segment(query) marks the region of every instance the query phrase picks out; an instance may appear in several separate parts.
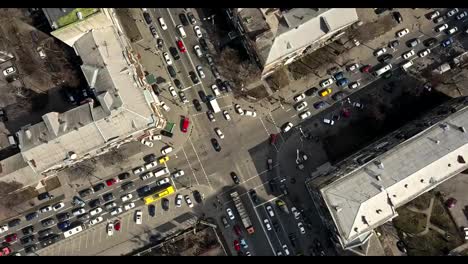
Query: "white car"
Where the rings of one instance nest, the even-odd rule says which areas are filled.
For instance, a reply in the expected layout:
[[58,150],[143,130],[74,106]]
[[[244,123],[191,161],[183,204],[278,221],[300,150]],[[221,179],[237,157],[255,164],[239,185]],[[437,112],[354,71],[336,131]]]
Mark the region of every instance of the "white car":
[[8,231],[9,228],[7,224],[6,224],[0,227],[0,234],[5,232]]
[[199,64],[196,68],[198,73],[201,79],[202,77],[202,79],[205,78],[205,75],[201,66]]
[[275,215],[274,211],[271,205],[267,205],[266,208],[266,210],[270,216],[270,217],[274,217]]
[[293,98],[295,102],[299,102],[305,99],[306,95],[302,93],[298,95]]
[[219,89],[216,84],[213,84],[211,87],[212,90],[215,96],[220,96],[221,94],[219,90]]
[[153,141],[157,141],[162,140],[162,136],[159,134],[155,135],[151,135],[149,138],[149,140]]
[[349,65],[348,67],[347,65],[347,70],[351,72],[353,72],[357,70],[358,70],[359,66],[359,64],[357,63],[356,63]]
[[85,213],[87,211],[83,208],[78,208],[80,209],[76,209],[73,211],[73,215],[76,216],[80,215]]
[[65,204],[62,202],[56,204],[52,207],[54,211],[57,211],[63,208],[64,206],[65,208]]
[[199,26],[194,26],[194,31],[198,38],[202,38],[203,36],[201,30]]
[[136,210],[135,213],[135,223],[138,224],[142,224],[142,211],[140,210]]
[[114,216],[119,214],[123,212],[122,207],[119,207],[115,208],[115,209],[111,211],[111,216]]
[[154,177],[154,173],[152,172],[148,172],[146,173],[142,175],[141,175],[140,179],[141,177],[141,180],[146,180],[150,178]]
[[283,244],[282,247],[284,252],[286,256],[289,256],[290,254],[289,250],[286,244]]
[[235,218],[235,217],[231,208],[227,208],[226,211],[227,214],[230,220],[234,220]]
[[295,110],[297,111],[301,111],[305,109],[307,106],[308,105],[307,102],[302,102],[300,103],[295,106]]
[[354,102],[353,105],[353,107],[360,109],[363,109],[364,107],[364,105],[363,104],[358,102]]
[[299,219],[300,214],[298,210],[297,211],[296,207],[292,207],[291,210],[292,214],[294,215],[295,219]]
[[170,179],[167,177],[166,177],[162,179],[157,181],[156,184],[158,186],[160,186],[166,184],[170,182]]
[[464,11],[462,12],[455,17],[457,18],[455,19],[460,20],[468,16],[468,12],[466,11]]
[[458,31],[458,27],[454,27],[449,29],[448,29],[446,33],[449,35],[456,33]]
[[161,151],[161,153],[164,155],[166,155],[174,150],[173,149],[171,146],[168,146],[164,147]]
[[224,135],[220,129],[218,128],[216,128],[214,129],[216,133],[219,137],[220,139],[224,139]]
[[323,123],[330,125],[334,125],[335,121],[334,123],[334,120],[325,118],[323,119]]
[[165,104],[165,103],[161,101],[160,106],[167,112],[171,111],[170,110],[170,107]]
[[134,168],[133,172],[136,176],[137,175],[145,171],[144,167],[139,167],[135,169]]
[[330,85],[333,84],[333,79],[331,78],[324,80],[320,82],[320,86],[323,88],[325,88],[325,87]]
[[215,122],[216,120],[214,116],[213,112],[209,111],[207,113],[208,117],[211,122]]
[[283,126],[282,130],[283,132],[284,133],[288,132],[293,126],[293,124],[289,122],[284,125]]
[[161,17],[159,18],[158,19],[158,20],[162,29],[165,30],[167,30],[167,26],[163,18]]
[[129,203],[125,205],[124,204],[124,209],[127,211],[133,208],[135,208],[135,204],[136,203],[133,202]]
[[104,210],[100,207],[98,207],[94,209],[89,212],[91,216],[97,215],[98,214],[102,212]]
[[440,32],[444,30],[448,29],[448,24],[443,24],[441,25],[440,25],[436,27],[435,27],[434,31],[435,29],[435,32]]
[[7,76],[16,72],[16,71],[15,67],[11,66],[9,67],[4,70],[3,71],[4,76]]
[[459,12],[458,8],[454,8],[448,12],[447,13],[447,17],[450,17],[458,13]]
[[403,53],[402,56],[403,59],[408,59],[415,55],[415,51],[414,50],[410,50],[410,51]]
[[232,120],[231,119],[231,118],[227,110],[224,110],[223,113],[224,118],[228,121]]
[[142,139],[141,142],[142,144],[148,146],[149,147],[153,147],[154,143],[153,145],[153,142],[145,140],[146,139]]
[[168,65],[172,65],[173,63],[168,53],[166,51],[165,53],[164,51],[163,56],[167,64]]
[[106,231],[107,229],[107,232],[108,236],[112,236],[114,233],[114,225],[111,221],[111,223],[108,223],[107,227]]
[[158,162],[157,161],[153,161],[153,162],[148,163],[144,165],[146,170],[149,170],[156,167],[158,164]]
[[406,28],[401,30],[397,32],[396,31],[396,36],[400,38],[406,35],[410,32],[409,29]]
[[177,194],[175,201],[176,208],[177,207],[181,207],[182,203],[182,196],[181,194]]
[[244,111],[241,107],[240,105],[236,104],[235,105],[235,109],[238,114],[243,115],[244,115]]
[[133,195],[130,193],[127,194],[122,196],[121,197],[122,202],[125,202],[133,198]]
[[299,115],[300,118],[304,120],[305,119],[309,118],[311,115],[312,114],[308,111],[306,111],[304,112]]
[[384,54],[385,52],[386,54],[386,48],[381,48],[376,50],[375,49],[374,56],[375,56],[377,57]]
[[178,170],[171,175],[173,176],[171,177],[176,178],[180,177],[186,174],[185,173],[184,171],[180,169],[181,170]]
[[256,115],[257,115],[255,111],[246,110],[244,113],[246,116],[256,117]]
[[298,227],[300,231],[301,234],[305,234],[306,232],[303,224],[301,223],[303,222],[298,222]]
[[95,218],[90,220],[89,225],[93,226],[94,225],[103,221],[104,220],[103,217],[99,216]]
[[203,54],[199,45],[195,45],[194,48],[196,54],[200,59],[203,55]]
[[191,208],[194,206],[189,196],[190,195],[185,195],[185,197],[184,197],[186,202],[190,209]]
[[418,53],[419,58],[420,56],[421,58],[426,56],[431,53],[431,50],[429,49],[425,49],[421,51]]
[[350,89],[354,89],[359,87],[360,85],[361,84],[357,81],[352,83],[348,86]]
[[49,206],[42,207],[39,211],[40,213],[44,213],[54,210],[51,208],[53,207],[49,205]]
[[269,232],[270,230],[271,232],[272,228],[271,225],[268,219],[265,218],[263,221],[265,225],[265,226]]

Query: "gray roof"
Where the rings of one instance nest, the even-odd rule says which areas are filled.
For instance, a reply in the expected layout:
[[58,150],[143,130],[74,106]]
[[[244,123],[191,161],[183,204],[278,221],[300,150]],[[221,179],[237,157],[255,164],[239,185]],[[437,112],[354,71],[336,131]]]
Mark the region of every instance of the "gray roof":
[[18,133],[21,149],[24,159],[32,164],[37,171],[42,172],[58,164],[62,164],[70,152],[76,153],[79,157],[105,145],[109,141],[124,137],[154,125],[156,120],[146,98],[143,88],[139,87],[136,83],[133,70],[124,56],[125,50],[120,42],[114,27],[108,27],[88,32],[76,41],[74,48],[81,57],[83,62],[82,68],[89,85],[94,88],[101,106],[93,108],[91,104],[82,105],[62,114],[53,112],[43,116],[43,122],[22,129]]
[[468,160],[468,133],[463,132],[461,127],[468,127],[468,106],[446,118],[419,134],[379,156],[370,162],[324,187],[320,191],[336,226],[345,244],[359,238],[365,237],[368,232],[385,222],[397,216],[395,208],[404,204],[465,169],[468,165],[463,161]]
[[57,20],[64,16],[76,9],[77,8],[42,8],[43,11],[50,25],[57,25]]

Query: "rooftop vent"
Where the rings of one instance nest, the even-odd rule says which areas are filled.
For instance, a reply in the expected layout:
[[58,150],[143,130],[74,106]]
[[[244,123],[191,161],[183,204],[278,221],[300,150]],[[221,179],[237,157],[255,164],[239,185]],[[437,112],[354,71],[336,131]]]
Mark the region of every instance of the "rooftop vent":
[[446,124],[441,124],[441,128],[442,127],[444,131],[447,131],[451,128]]
[[76,14],[78,19],[81,20],[83,19],[83,15],[82,12],[77,12]]
[[466,129],[462,126],[458,128],[461,130],[459,131],[463,131],[461,132],[466,133]]
[[30,139],[32,138],[32,134],[30,130],[28,129],[26,129],[25,132],[27,138]]
[[376,178],[379,182],[380,181],[382,180],[380,175],[377,175]]
[[379,190],[383,192],[384,190],[385,192],[385,188],[383,186],[379,186]]
[[342,208],[338,206],[335,206],[336,213],[337,212],[343,211],[342,210]]
[[380,160],[376,160],[375,162],[374,160],[374,164],[380,169],[384,169],[384,165],[383,164]]

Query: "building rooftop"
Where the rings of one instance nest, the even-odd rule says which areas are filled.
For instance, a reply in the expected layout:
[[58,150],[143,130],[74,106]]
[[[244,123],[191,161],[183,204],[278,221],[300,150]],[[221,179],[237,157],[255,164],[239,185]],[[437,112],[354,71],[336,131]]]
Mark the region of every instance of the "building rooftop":
[[464,128],[468,128],[468,106],[461,109],[420,133],[393,148],[346,175],[332,182],[321,189],[322,196],[327,206],[340,235],[346,244],[358,238],[362,238],[376,227],[397,216],[395,209],[434,187],[462,170],[466,169],[466,160],[468,160],[468,133],[464,132]]
[[78,13],[79,13],[82,19],[83,19],[99,11],[99,8],[42,8],[43,11],[51,26],[56,29],[72,24],[80,19]]

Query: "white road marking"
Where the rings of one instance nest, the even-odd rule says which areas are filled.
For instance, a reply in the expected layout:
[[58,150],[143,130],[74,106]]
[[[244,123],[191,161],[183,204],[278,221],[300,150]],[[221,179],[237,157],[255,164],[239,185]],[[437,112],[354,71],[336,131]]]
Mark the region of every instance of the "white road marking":
[[283,194],[279,195],[281,196],[274,197],[258,205],[254,206],[256,208],[264,205],[265,204],[280,198],[285,195]]
[[270,134],[265,125],[262,119],[263,118],[259,118],[260,121],[265,130],[267,135],[269,136]]
[[[258,213],[255,207],[256,206],[252,206],[254,207],[254,211],[257,218],[260,223],[260,225],[266,237],[272,251],[273,252],[275,252],[275,250],[272,244],[268,235],[268,233],[264,226],[263,222]],[[255,205],[254,204],[249,194],[248,198],[251,203],[251,205]]]
[[[182,150],[188,164],[197,183],[197,185],[200,185],[196,176],[195,172],[192,167],[189,161],[185,151],[183,147],[182,146]],[[172,182],[172,178],[171,176],[171,180]]]
[[196,151],[196,150],[190,137],[189,136],[189,141],[192,147],[192,148],[194,151],[199,162],[203,172],[211,189],[213,189],[212,185],[211,184],[204,168],[203,164],[202,164],[197,152]]
[[89,234],[90,236],[89,232],[86,232],[85,236],[86,236],[85,248],[89,247],[88,246]]

